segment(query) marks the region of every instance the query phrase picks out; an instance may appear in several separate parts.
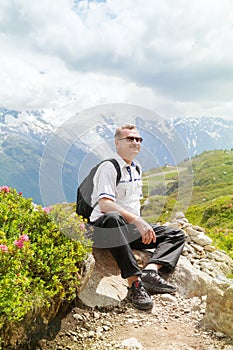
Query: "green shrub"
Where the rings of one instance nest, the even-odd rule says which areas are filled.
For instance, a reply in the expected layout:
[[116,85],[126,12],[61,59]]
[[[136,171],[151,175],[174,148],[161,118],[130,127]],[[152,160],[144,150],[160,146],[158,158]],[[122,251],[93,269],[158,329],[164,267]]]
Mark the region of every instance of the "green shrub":
[[76,297],[79,282],[78,273],[83,261],[91,250],[91,243],[85,237],[86,228],[83,219],[76,214],[72,216],[68,210],[63,210],[58,206],[54,208],[45,208],[33,205],[31,199],[25,199],[13,189],[3,185],[0,189],[0,334],[12,323],[23,320],[27,314],[39,309],[47,311],[55,300],[70,301]]
[[233,230],[220,228],[216,228],[212,229],[207,231],[209,231],[208,234],[213,240],[213,242],[218,248],[223,250],[227,252],[228,255],[232,258],[233,258]]

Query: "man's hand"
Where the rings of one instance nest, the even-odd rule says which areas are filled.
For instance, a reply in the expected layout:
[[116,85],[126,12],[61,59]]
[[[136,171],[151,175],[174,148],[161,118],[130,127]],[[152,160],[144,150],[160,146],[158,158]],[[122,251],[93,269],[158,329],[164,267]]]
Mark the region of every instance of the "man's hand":
[[142,237],[142,242],[145,244],[149,244],[153,241],[155,244],[156,240],[156,236],[153,229],[145,220],[140,217],[137,218],[130,223],[134,224],[137,228],[137,229],[140,233]]

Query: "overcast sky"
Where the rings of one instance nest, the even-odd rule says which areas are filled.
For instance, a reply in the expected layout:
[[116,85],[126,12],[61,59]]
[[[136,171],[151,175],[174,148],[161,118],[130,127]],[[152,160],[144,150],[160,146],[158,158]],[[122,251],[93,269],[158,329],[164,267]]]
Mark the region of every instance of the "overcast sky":
[[217,116],[233,120],[233,0],[108,0],[104,1],[50,0],[0,0],[0,107],[22,110],[52,108],[65,110],[70,113],[75,113],[100,104],[121,102],[140,105],[159,113],[166,118],[177,116]]

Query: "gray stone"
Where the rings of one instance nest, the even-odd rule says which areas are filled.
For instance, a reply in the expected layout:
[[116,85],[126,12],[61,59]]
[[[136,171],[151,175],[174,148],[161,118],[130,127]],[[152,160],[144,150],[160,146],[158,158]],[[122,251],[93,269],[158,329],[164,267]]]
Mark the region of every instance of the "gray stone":
[[213,279],[211,286],[208,290],[206,304],[206,312],[203,320],[205,325],[219,332],[221,332],[233,338],[233,281],[229,279],[222,277]]
[[99,307],[119,305],[122,299],[124,299],[127,293],[127,285],[125,281],[121,278],[119,269],[116,264],[116,263],[111,254],[108,250],[95,248],[93,250],[93,256],[95,260],[95,265],[91,277],[86,284],[84,288],[81,289],[78,295],[80,300],[87,306],[92,307],[99,306]]
[[203,234],[198,234],[200,235],[196,235],[192,237],[193,241],[201,246],[211,245],[212,243],[212,239],[209,237]]
[[176,267],[173,274],[168,277],[168,281],[175,284],[177,286],[178,292],[186,297],[202,296],[206,294],[211,282],[211,277],[205,273],[194,267],[186,257],[181,256]]
[[205,248],[205,250],[209,252],[213,252],[216,248],[212,245],[206,245]]
[[199,253],[204,251],[204,248],[197,243],[191,243],[192,247]]
[[143,348],[142,344],[135,338],[131,338],[123,340],[121,344],[122,344],[123,347],[128,348],[140,349],[142,350]]
[[184,213],[182,212],[178,212],[175,214],[175,218],[176,220],[180,219],[184,219],[185,217]]
[[168,294],[162,294],[160,297],[161,300],[169,302],[173,304],[178,305],[178,302],[175,296]]
[[200,233],[200,231],[194,229],[193,226],[188,227],[186,228],[186,232],[189,236],[193,237],[194,236],[198,236]]

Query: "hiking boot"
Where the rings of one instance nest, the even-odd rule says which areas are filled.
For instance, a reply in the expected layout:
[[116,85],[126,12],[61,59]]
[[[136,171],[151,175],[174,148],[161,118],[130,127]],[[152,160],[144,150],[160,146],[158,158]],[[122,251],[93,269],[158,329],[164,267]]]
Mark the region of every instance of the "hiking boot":
[[174,286],[169,284],[159,275],[157,271],[153,270],[143,270],[142,273],[141,277],[142,283],[143,285],[150,294],[164,293],[168,293],[173,294],[176,292],[177,288]]
[[132,305],[138,309],[144,310],[148,310],[152,308],[153,306],[153,302],[149,294],[143,286],[141,281],[134,281],[131,288],[128,287],[128,291],[127,298],[132,304]]

